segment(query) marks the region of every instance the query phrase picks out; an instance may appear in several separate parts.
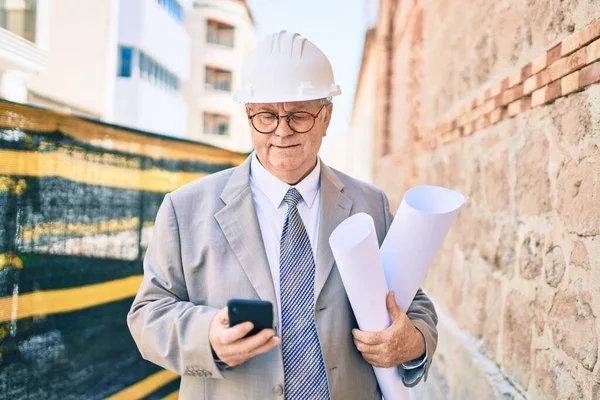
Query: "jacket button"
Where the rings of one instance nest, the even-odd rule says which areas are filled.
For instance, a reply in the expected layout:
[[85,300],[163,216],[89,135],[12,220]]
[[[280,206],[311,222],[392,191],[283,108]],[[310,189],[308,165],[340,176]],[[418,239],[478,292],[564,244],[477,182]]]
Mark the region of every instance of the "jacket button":
[[284,392],[283,386],[281,385],[277,385],[273,387],[273,389],[274,393],[279,396],[282,396]]

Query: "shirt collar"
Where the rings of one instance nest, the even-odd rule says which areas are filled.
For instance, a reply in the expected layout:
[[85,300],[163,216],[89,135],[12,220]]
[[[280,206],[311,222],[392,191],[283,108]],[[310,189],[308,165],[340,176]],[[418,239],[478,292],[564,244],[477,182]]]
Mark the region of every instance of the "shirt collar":
[[282,181],[276,177],[264,168],[258,159],[254,151],[251,161],[250,172],[251,182],[262,191],[277,208],[280,206],[288,190],[293,187],[299,191],[303,200],[310,209],[315,200],[320,188],[320,173],[321,169],[320,160],[317,156],[317,164],[313,170],[301,181],[293,186]]

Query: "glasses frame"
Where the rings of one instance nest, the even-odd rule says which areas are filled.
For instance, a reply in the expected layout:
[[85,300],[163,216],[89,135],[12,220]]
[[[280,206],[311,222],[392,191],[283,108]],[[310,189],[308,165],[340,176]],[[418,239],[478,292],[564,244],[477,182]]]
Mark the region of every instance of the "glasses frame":
[[[317,113],[311,113],[307,111],[297,111],[291,112],[286,115],[279,115],[275,113],[267,111],[262,111],[248,116],[249,121],[250,120],[253,127],[256,131],[262,134],[270,134],[276,131],[280,125],[281,119],[285,119],[287,122],[289,128],[295,133],[303,134],[308,132],[313,129],[317,118],[324,107],[329,104],[323,104]],[[313,118],[311,127],[304,131],[298,131],[292,128],[290,124],[290,120],[295,113],[309,114]],[[254,123],[254,117],[261,114],[268,114],[273,116],[277,118],[277,123],[274,129],[267,131],[262,131],[257,128]]]

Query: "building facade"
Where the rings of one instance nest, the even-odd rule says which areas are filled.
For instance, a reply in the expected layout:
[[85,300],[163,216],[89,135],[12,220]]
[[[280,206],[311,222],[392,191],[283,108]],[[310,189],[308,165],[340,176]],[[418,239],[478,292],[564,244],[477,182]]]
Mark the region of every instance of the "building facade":
[[192,7],[191,0],[99,0],[91,2],[84,2],[77,0],[46,0],[53,2],[50,8],[49,57],[46,69],[29,80],[28,87],[30,103],[101,119],[107,122],[182,138],[186,132],[187,110],[182,91],[183,82],[189,79],[191,44],[184,23],[185,15]]
[[192,0],[119,1],[118,48],[118,60],[114,107],[113,112],[115,122],[147,130],[170,134],[181,138],[185,135],[188,112],[182,89],[183,83],[189,79],[190,69],[191,42],[184,23],[185,14],[191,10]]
[[0,0],[0,96],[9,100],[19,102],[27,102],[27,83],[30,74],[35,74],[44,70],[47,61],[49,18],[49,11],[50,0]]
[[241,152],[249,152],[252,148],[248,123],[243,106],[233,101],[232,95],[241,83],[242,67],[254,44],[254,23],[246,2],[237,0],[197,0],[187,18],[186,23],[192,44],[191,69],[190,79],[184,87],[185,98],[189,108],[187,134],[186,138]]

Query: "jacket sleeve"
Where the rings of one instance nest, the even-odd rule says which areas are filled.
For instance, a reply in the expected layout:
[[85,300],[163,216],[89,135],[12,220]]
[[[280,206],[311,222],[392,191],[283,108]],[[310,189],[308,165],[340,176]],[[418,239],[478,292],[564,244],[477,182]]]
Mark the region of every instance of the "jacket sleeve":
[[[417,368],[406,368],[401,365],[398,367],[404,383],[408,387],[412,387],[418,384],[422,378],[427,379],[428,372],[433,359],[437,344],[438,334],[436,329],[438,320],[436,311],[433,303],[421,288],[419,288],[406,314],[416,328],[424,336],[426,347],[426,362],[421,366]],[[389,203],[385,194],[382,190],[382,199],[385,215],[385,231],[387,232],[392,223],[393,217],[389,209]]]
[[224,378],[214,360],[208,337],[209,327],[212,319],[218,310],[213,308],[190,303],[183,270],[180,243],[180,234],[176,215],[170,195],[167,193],[158,211],[152,235],[143,263],[144,273],[142,283],[127,316],[127,322],[134,340],[143,358],[178,374],[217,378]]

